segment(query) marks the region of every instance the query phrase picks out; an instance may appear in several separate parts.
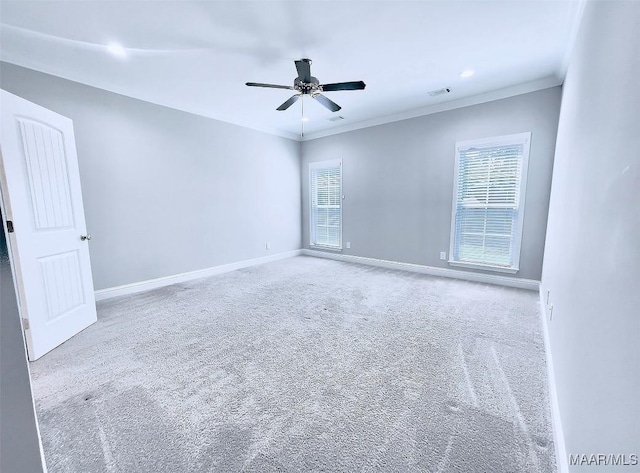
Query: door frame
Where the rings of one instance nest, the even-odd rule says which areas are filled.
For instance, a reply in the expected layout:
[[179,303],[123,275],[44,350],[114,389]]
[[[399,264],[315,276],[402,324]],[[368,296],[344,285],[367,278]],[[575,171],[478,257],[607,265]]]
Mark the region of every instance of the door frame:
[[42,438],[38,413],[36,407],[30,368],[30,363],[28,353],[28,347],[25,336],[24,320],[22,317],[22,310],[16,275],[16,270],[20,268],[16,264],[16,257],[12,241],[11,234],[8,230],[7,222],[12,220],[7,213],[7,206],[5,205],[6,187],[2,149],[0,146],[0,219],[5,238],[11,274],[17,309],[17,314],[19,318],[20,332],[20,336],[22,340],[24,363],[26,367],[29,384],[29,397],[33,411],[34,420],[39,449],[40,459],[43,473],[47,473],[47,468]]
[[21,290],[20,265],[19,258],[14,248],[15,244],[13,240],[15,232],[10,232],[8,223],[13,221],[10,211],[10,207],[7,203],[9,199],[6,176],[4,168],[4,160],[1,145],[0,148],[0,212],[2,215],[2,221],[3,231],[5,235],[14,288],[19,312],[21,328],[26,350],[28,356],[28,348],[25,337],[25,324],[28,319],[23,317],[23,308],[24,302],[22,301]]

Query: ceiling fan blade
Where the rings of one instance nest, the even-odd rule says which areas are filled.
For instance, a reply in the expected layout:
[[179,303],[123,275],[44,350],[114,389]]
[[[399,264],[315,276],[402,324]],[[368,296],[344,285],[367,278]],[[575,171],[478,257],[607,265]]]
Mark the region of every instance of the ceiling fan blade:
[[258,87],[272,88],[283,89],[294,90],[294,86],[288,86],[280,85],[268,84],[251,82],[247,82],[246,84],[247,86]]
[[311,96],[315,99],[328,109],[334,112],[338,111],[342,108],[340,106],[325,96],[321,94],[316,94]]
[[347,82],[327,84],[321,85],[321,89],[326,92],[332,91],[353,90],[361,90],[365,89],[366,85],[363,81],[356,81],[352,82]]
[[303,59],[295,61],[295,65],[298,73],[298,79],[302,82],[307,83],[311,82],[311,78],[310,67],[311,61],[308,59]]
[[287,109],[299,99],[300,95],[301,94],[297,94],[295,95],[294,95],[277,108],[278,111],[283,111]]

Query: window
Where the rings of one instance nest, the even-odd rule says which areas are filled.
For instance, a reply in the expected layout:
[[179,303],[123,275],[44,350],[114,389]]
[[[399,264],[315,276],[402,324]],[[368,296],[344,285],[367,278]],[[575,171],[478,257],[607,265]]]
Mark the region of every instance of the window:
[[310,245],[335,249],[342,249],[342,177],[341,172],[342,164],[340,160],[310,163],[310,199],[311,203],[310,216]]
[[484,268],[509,272],[517,272],[519,268],[519,259],[522,230],[526,178],[531,133],[520,134],[456,143],[456,162],[450,254],[449,264],[455,265]]

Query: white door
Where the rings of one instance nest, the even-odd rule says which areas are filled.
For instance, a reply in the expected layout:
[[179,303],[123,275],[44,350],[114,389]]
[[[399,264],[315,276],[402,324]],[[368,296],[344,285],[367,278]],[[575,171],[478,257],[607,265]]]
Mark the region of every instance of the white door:
[[1,152],[0,183],[3,216],[18,295],[21,316],[30,360],[37,359],[96,321],[96,308],[86,229],[72,120],[2,90],[0,94],[1,120],[0,148]]

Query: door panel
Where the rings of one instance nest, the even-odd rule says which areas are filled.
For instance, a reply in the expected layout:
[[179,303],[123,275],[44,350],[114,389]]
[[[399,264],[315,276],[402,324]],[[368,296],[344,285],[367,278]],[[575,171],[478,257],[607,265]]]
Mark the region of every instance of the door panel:
[[25,336],[30,360],[35,360],[62,343],[97,320],[89,254],[88,241],[80,239],[86,232],[79,173],[72,122],[67,118],[1,90],[2,103],[0,147],[3,153],[0,179],[3,213],[6,219],[13,222],[14,232],[7,234],[17,288],[21,317],[29,322],[25,326]]
[[69,314],[73,310],[81,306],[85,303],[82,287],[81,278],[81,272],[77,250],[56,255],[37,259],[39,260],[42,278],[46,291],[48,311],[47,323]]
[[19,127],[31,193],[32,207],[36,229],[63,228],[73,226],[73,213],[70,194],[66,157],[64,150],[62,133],[58,130],[44,124],[21,118],[16,118]]

